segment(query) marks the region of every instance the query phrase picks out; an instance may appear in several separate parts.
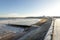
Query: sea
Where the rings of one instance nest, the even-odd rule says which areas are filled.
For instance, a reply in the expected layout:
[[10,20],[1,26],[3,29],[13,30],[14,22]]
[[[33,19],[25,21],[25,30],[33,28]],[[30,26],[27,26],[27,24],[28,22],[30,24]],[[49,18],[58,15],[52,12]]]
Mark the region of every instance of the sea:
[[0,29],[7,30],[15,32],[19,32],[20,31],[21,32],[25,29],[20,28],[10,27],[12,26],[2,25],[3,24],[12,24],[25,25],[31,25],[36,23],[41,20],[39,19],[34,19],[36,18],[32,19],[34,18],[28,18],[26,19],[22,18],[24,19],[16,18],[12,19],[14,18],[0,18],[0,26],[1,28]]
[[[0,18],[0,20],[10,20],[11,19],[12,20],[14,18]],[[14,19],[16,19],[15,17]]]

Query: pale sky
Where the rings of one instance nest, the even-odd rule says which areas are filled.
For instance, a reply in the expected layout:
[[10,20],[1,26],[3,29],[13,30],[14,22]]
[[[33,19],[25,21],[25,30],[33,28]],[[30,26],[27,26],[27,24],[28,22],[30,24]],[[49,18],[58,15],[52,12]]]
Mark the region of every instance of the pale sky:
[[44,16],[42,15],[49,16],[60,16],[60,0],[49,0],[51,1],[47,0],[0,0],[0,17],[20,17],[33,16]]

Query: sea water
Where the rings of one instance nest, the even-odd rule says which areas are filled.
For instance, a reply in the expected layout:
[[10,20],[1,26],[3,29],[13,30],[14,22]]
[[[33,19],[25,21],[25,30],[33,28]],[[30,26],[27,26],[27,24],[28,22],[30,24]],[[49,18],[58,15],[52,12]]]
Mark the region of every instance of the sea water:
[[13,19],[15,20],[9,19],[1,19],[0,22],[0,24],[4,24],[2,26],[0,25],[1,28],[0,29],[7,30],[15,32],[21,32],[25,30],[22,28],[18,28],[10,26],[4,25],[5,24],[12,24],[25,25],[31,25],[36,23],[41,20],[39,19]]

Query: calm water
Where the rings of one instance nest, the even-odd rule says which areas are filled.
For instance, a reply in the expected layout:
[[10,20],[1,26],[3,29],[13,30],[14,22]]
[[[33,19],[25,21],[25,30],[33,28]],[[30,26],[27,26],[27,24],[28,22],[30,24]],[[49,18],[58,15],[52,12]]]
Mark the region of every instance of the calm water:
[[11,24],[15,24],[24,25],[31,25],[36,23],[41,20],[39,19],[17,19],[17,21],[16,19],[14,23]]
[[[39,21],[41,20],[39,19],[16,19],[14,20],[10,19],[13,21],[7,21],[9,20],[7,19],[0,19],[3,20],[2,22],[5,20],[8,20],[4,22],[5,23],[14,24],[25,25],[30,25],[34,24]],[[15,32],[21,32],[25,30],[22,28],[18,28],[9,26],[3,25],[2,28],[3,30],[7,30]]]
[[9,20],[13,18],[11,18],[0,18],[0,20]]

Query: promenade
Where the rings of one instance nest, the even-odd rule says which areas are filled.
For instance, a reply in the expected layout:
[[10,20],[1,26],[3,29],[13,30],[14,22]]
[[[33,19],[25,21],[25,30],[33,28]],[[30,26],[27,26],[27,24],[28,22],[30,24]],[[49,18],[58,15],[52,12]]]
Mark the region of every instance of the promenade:
[[54,40],[60,40],[60,19],[56,19],[55,21],[54,28],[53,39]]

